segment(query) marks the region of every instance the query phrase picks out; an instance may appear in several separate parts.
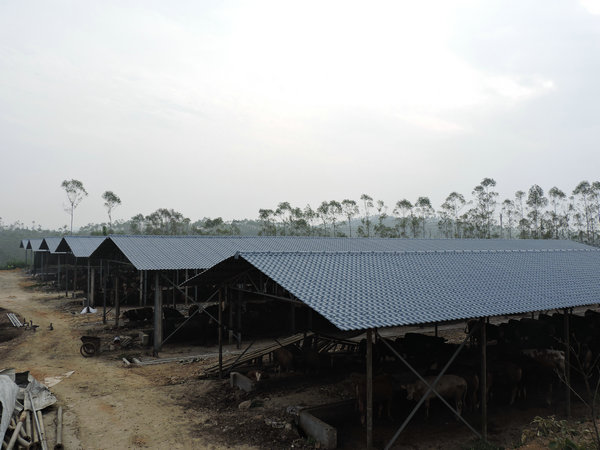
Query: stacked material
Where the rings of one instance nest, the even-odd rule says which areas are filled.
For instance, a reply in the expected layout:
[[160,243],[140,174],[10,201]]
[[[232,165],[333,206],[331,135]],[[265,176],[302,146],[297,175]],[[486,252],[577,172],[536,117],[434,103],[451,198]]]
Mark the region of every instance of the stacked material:
[[[0,370],[0,413],[1,417],[0,424],[0,440],[2,447],[9,450],[22,448],[47,450],[48,446],[44,427],[43,410],[56,403],[56,399],[46,386],[39,382],[27,372],[17,373],[12,369]],[[57,418],[57,441],[54,449],[62,449],[62,408],[59,408]]]

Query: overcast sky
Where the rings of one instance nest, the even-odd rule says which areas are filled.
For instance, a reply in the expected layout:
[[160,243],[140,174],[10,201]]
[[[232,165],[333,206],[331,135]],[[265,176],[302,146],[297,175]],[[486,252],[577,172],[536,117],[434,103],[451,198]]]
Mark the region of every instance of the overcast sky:
[[555,185],[569,193],[581,179],[600,180],[600,0],[562,1],[339,1],[121,1],[0,1],[0,216],[4,223],[35,221],[49,228],[68,224],[62,180],[80,179],[90,194],[75,212],[75,226],[107,220],[101,194],[112,189],[124,201],[112,218],[125,219],[164,207],[176,209],[188,217],[257,218],[259,208],[275,207],[279,201],[316,207],[323,200],[354,198],[366,193],[391,205],[403,198],[430,197],[436,209],[452,190],[468,196],[483,177],[495,178],[502,199],[537,183],[546,190]]

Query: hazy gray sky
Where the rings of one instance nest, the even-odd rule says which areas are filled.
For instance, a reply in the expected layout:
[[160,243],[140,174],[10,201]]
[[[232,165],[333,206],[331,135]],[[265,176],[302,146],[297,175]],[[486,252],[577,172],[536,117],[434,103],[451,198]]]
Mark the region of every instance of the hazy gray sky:
[[363,192],[392,205],[399,199],[428,195],[437,208],[451,190],[468,196],[483,177],[495,177],[502,199],[535,183],[547,190],[555,185],[569,192],[583,179],[600,179],[600,0],[564,1],[325,1],[166,2],[162,1],[0,1],[0,215],[5,223],[19,220],[55,228],[68,223],[61,180],[75,178],[82,181],[90,194],[76,211],[75,226],[107,220],[100,194],[111,189],[124,200],[112,217],[121,220],[162,207],[173,208],[194,220],[203,217],[256,218],[260,207],[273,207],[281,201],[316,207],[321,200],[359,198]]

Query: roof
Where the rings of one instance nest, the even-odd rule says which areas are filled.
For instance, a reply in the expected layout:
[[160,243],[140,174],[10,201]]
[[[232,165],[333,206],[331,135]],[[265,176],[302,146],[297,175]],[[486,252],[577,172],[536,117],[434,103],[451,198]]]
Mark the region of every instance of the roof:
[[[40,245],[40,249],[43,249],[48,250],[51,254],[57,253],[57,248],[62,240],[62,237],[47,237],[42,240],[42,242]],[[63,253],[65,252],[60,252]]]
[[39,247],[41,246],[43,239],[41,238],[38,239],[29,239],[29,242],[26,248],[26,249],[30,249],[34,252],[43,251],[48,251]]
[[77,258],[86,258],[90,256],[106,238],[105,236],[64,236],[56,249],[56,252],[68,252],[73,254]]
[[314,252],[385,251],[476,250],[567,249],[587,248],[587,246],[572,241],[556,240],[488,240],[466,239],[399,239],[377,238],[349,238],[250,236],[241,237],[189,236],[158,236],[146,235],[140,236],[112,235],[93,253],[92,258],[121,258],[129,262],[138,270],[164,270],[207,269],[238,252],[292,252],[309,251]]
[[19,248],[23,248],[26,249],[28,248],[29,240],[30,239],[22,239],[20,243]]
[[342,330],[352,330],[464,319],[581,306],[600,302],[600,285],[597,280],[600,264],[600,250],[589,248],[562,249],[434,251],[314,253],[241,253],[197,276],[198,279],[214,279],[221,267],[229,265],[236,259],[244,261],[263,273]]

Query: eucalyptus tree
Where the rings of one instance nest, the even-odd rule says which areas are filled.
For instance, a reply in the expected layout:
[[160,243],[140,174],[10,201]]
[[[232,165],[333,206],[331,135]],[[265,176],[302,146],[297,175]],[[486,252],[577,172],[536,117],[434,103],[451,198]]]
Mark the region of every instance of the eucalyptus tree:
[[342,215],[343,211],[341,203],[335,200],[331,200],[328,205],[328,210],[327,212],[329,217],[329,221],[332,226],[332,232],[333,236],[337,236],[338,232],[337,231],[337,226],[338,218]]
[[422,237],[425,237],[426,222],[428,218],[434,214],[434,209],[429,198],[427,197],[419,197],[415,203],[415,209],[417,213],[417,216],[421,224]]
[[549,202],[551,206],[551,210],[547,213],[550,217],[550,222],[552,225],[552,233],[554,238],[558,239],[560,235],[560,230],[565,222],[565,214],[560,211],[564,209],[565,198],[566,200],[566,194],[561,190],[557,187],[552,187],[548,192]]
[[519,228],[519,238],[523,239],[528,237],[529,222],[525,216],[524,201],[526,193],[520,189],[519,191],[515,192],[515,200],[514,202],[517,215],[518,224]]
[[345,199],[341,202],[343,213],[347,219],[348,223],[349,237],[352,237],[352,228],[351,224],[352,218],[359,214],[359,208],[355,200]]
[[512,237],[512,232],[517,214],[514,202],[509,199],[505,199],[502,204],[502,213],[506,220],[506,226],[508,230],[508,238],[511,239]]
[[489,238],[491,237],[491,230],[494,223],[494,213],[496,208],[498,193],[492,189],[496,186],[496,181],[491,178],[484,178],[481,183],[474,188],[472,192],[475,198],[474,218],[476,227],[479,231],[480,237]]
[[466,201],[463,195],[456,192],[452,192],[447,197],[441,207],[440,215],[442,219],[441,222],[441,229],[444,233],[446,237],[453,237],[457,238],[460,237],[460,211],[464,208]]
[[329,203],[326,201],[322,201],[316,211],[318,216],[321,220],[323,225],[323,228],[321,234],[325,236],[329,235],[327,224],[329,220]]
[[109,221],[109,229],[112,229],[112,213],[113,209],[119,206],[122,202],[120,198],[112,191],[106,191],[102,194],[102,198],[104,201],[104,205],[107,210]]
[[373,198],[366,194],[362,194],[360,198],[362,202],[363,206],[363,216],[361,219],[361,225],[358,230],[359,235],[366,237],[370,237],[371,235],[372,222],[371,219],[371,214],[370,210],[374,207]]
[[277,233],[276,227],[274,223],[274,211],[271,209],[259,209],[259,219],[261,224],[261,228],[258,234],[261,235],[276,235]]
[[403,199],[396,202],[395,208],[393,209],[393,213],[397,218],[397,228],[399,231],[399,237],[408,237],[407,231],[407,227],[411,226],[413,214],[413,206],[411,202],[407,199]]
[[586,238],[588,241],[592,240],[595,232],[594,203],[594,192],[593,185],[586,181],[581,181],[573,191],[573,194],[577,200],[576,207],[579,214],[578,219],[585,227]]
[[304,208],[303,212],[304,220],[306,221],[307,225],[307,234],[309,235],[313,235],[314,233],[314,222],[318,219],[318,215],[316,211],[312,209],[312,208],[309,203]]
[[289,202],[280,202],[277,207],[275,211],[275,216],[280,217],[281,222],[283,229],[280,234],[284,235],[288,235],[288,225],[291,229],[292,221],[292,208]]
[[64,180],[60,186],[65,190],[69,204],[70,205],[64,209],[70,214],[70,233],[73,234],[73,225],[74,211],[84,198],[88,196],[88,194],[81,181],[74,179],[69,180]]
[[526,203],[529,208],[528,216],[531,220],[533,227],[533,235],[536,240],[542,237],[541,217],[543,210],[548,205],[548,199],[545,197],[543,189],[538,185],[533,185],[529,190]]

